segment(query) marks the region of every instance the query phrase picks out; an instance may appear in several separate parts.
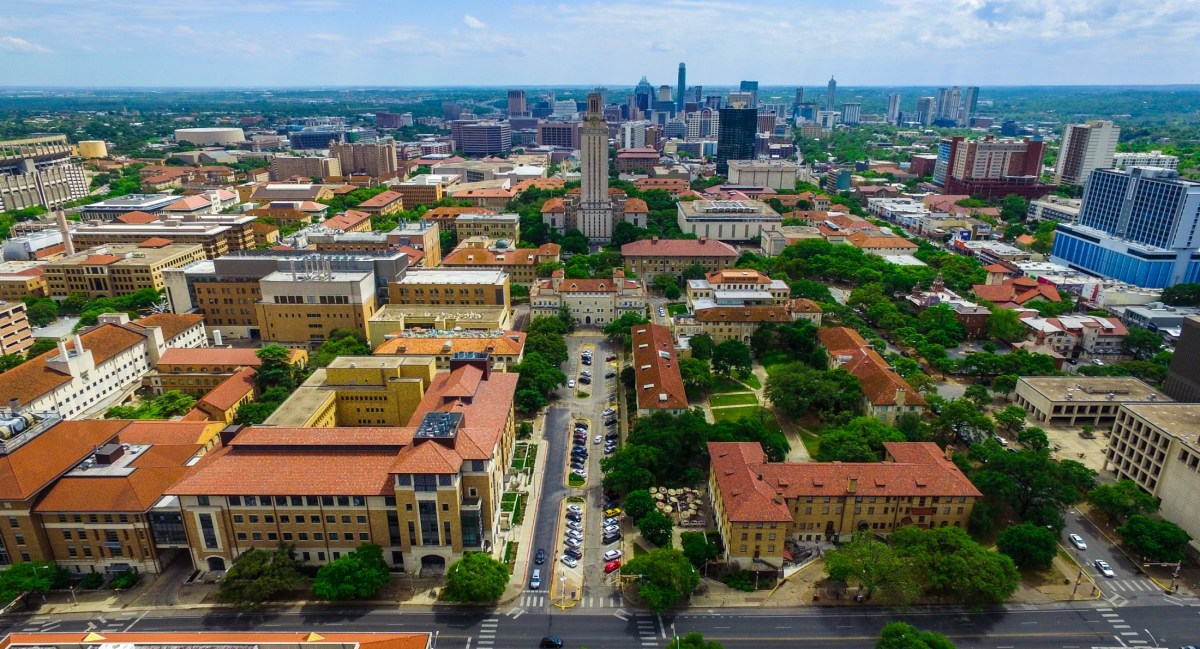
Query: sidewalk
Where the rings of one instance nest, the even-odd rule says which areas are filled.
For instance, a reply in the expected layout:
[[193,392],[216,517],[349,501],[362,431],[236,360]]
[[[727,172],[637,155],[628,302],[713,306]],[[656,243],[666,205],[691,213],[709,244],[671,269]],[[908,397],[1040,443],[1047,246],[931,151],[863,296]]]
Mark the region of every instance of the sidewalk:
[[518,542],[518,553],[511,578],[504,594],[498,602],[502,604],[511,602],[522,594],[526,587],[525,579],[528,573],[534,550],[532,541],[540,505],[540,494],[544,477],[549,445],[545,437],[545,412],[541,412],[535,419],[533,425],[534,429],[529,442],[537,445],[537,454],[527,487],[528,501],[523,521],[517,528],[515,538],[505,539]]

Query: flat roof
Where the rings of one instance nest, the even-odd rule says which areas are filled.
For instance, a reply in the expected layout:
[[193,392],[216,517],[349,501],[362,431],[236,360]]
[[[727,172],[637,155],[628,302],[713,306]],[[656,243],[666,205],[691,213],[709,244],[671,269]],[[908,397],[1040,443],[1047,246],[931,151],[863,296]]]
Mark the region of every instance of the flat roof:
[[123,209],[132,208],[128,211],[133,211],[147,207],[165,206],[178,201],[182,197],[171,194],[131,194],[117,197],[86,205],[81,208],[84,212],[90,209],[118,208]]
[[337,271],[326,274],[311,274],[298,270],[295,274],[295,280],[290,270],[284,271],[277,270],[262,278],[262,282],[322,281],[337,282],[360,282],[365,279],[373,277],[373,272],[359,272]]
[[1169,403],[1173,400],[1144,382],[1132,377],[1096,377],[1074,376],[1072,377],[1021,377],[1018,384],[1024,383],[1044,397],[1054,402],[1067,401],[1067,395],[1071,395],[1071,401],[1080,402],[1101,402],[1110,400],[1108,396],[1110,392],[1114,394],[1112,401],[1119,402],[1143,402],[1154,401]]
[[414,305],[394,304],[385,304],[370,318],[370,322],[382,322],[404,318],[420,318],[444,315],[458,320],[501,321],[506,318],[506,308],[501,305],[433,305],[418,304]]
[[423,270],[412,270],[395,283],[406,285],[453,284],[494,284],[502,281],[506,275],[504,271],[490,270],[459,270],[425,269]]
[[1168,433],[1184,438],[1190,443],[1194,438],[1196,431],[1200,430],[1200,404],[1184,403],[1168,403],[1164,404],[1134,404],[1126,405],[1125,409]]

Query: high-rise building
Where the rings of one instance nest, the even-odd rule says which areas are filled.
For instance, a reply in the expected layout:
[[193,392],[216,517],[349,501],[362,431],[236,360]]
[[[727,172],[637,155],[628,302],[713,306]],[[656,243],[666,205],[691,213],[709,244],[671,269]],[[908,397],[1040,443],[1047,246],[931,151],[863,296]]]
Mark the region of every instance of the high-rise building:
[[748,105],[753,106],[757,105],[758,96],[759,82],[755,81],[741,80],[739,87],[740,92],[747,92],[751,93],[751,98]]
[[990,136],[979,140],[970,140],[957,136],[939,144],[939,157],[935,171],[935,182],[941,167],[944,147],[949,143],[949,151],[945,166],[945,193],[979,195],[988,198],[1015,194],[1030,198],[1036,198],[1049,192],[1052,188],[1039,182],[1045,147],[1045,143],[1039,139],[998,139]]
[[1197,235],[1200,230],[1200,183],[1181,179],[1177,172],[1163,169],[1134,167],[1126,170],[1096,169],[1091,173],[1086,184],[1077,224],[1059,224],[1051,259],[1079,270],[1148,288],[1162,288],[1182,282],[1200,281],[1200,256]]
[[930,126],[935,116],[935,98],[931,96],[926,96],[918,98],[917,105],[917,117],[915,121],[919,122],[923,126]]
[[728,96],[726,106],[735,107],[754,107],[754,93],[747,91],[731,91]]
[[88,192],[88,184],[82,166],[71,161],[71,148],[65,135],[51,135],[13,140],[0,141],[0,211],[16,210],[39,205],[51,209],[56,209],[66,202],[86,196]]
[[376,178],[383,178],[395,176],[398,168],[396,143],[391,137],[376,143],[333,143],[329,144],[330,156],[338,160],[341,173],[345,175],[360,173]]
[[511,149],[511,142],[512,138],[511,127],[509,122],[485,121],[465,124],[461,127],[461,141],[460,150],[467,155],[474,155],[487,156],[505,152]]
[[686,90],[686,67],[684,62],[680,62],[678,70],[677,98],[677,110],[679,114],[683,114],[686,100],[685,94]]
[[510,117],[527,115],[526,98],[525,91],[520,89],[510,89],[507,94],[508,100],[508,114]]
[[960,125],[969,127],[971,124],[971,118],[975,115],[977,108],[979,87],[971,86],[966,88],[963,103],[962,113],[960,117]]
[[716,174],[723,176],[728,174],[728,160],[749,160],[754,159],[755,136],[757,128],[758,112],[754,107],[742,108],[722,108],[719,113],[720,129],[718,135],[716,162]]
[[1120,131],[1120,127],[1108,120],[1091,120],[1083,124],[1072,124],[1065,126],[1055,169],[1055,183],[1079,186],[1085,185],[1090,174],[1096,169],[1110,167],[1117,147]]
[[888,104],[886,115],[886,120],[888,124],[894,125],[899,123],[901,100],[901,96],[897,93],[893,93],[889,95]]
[[832,76],[827,85],[826,110],[831,111],[835,110],[836,90],[837,82]]
[[707,107],[688,114],[686,119],[687,131],[686,137],[690,139],[710,138],[718,136],[719,130],[719,111]]
[[578,227],[589,240],[610,240],[613,228],[612,205],[608,192],[609,134],[598,93],[590,93],[588,97],[588,106],[581,129],[581,193],[578,220]]
[[650,110],[654,96],[654,89],[644,75],[634,89],[634,106],[639,110],[644,112]]
[[793,110],[793,117],[797,116],[801,105],[804,103],[804,91],[803,87],[796,87],[794,99],[792,106]]
[[576,121],[569,122],[557,121],[539,121],[537,129],[537,144],[541,146],[554,146],[568,148],[573,150],[580,148],[580,123]]
[[841,121],[846,124],[858,124],[861,120],[861,103],[857,102],[847,102],[842,105],[841,117]]
[[1121,169],[1133,166],[1140,166],[1157,167],[1174,170],[1178,168],[1179,159],[1177,156],[1165,154],[1159,150],[1148,152],[1121,152],[1114,154],[1111,167]]
[[621,148],[640,148],[646,146],[646,131],[650,123],[645,121],[628,121],[621,124]]
[[950,88],[939,88],[937,98],[937,112],[936,119],[957,124],[960,112],[961,104],[961,90],[957,85]]

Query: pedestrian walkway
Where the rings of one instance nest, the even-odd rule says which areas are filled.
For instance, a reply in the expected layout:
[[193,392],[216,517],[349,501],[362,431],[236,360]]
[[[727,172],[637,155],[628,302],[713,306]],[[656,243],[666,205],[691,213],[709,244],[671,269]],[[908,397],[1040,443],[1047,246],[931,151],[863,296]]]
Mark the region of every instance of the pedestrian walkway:
[[639,640],[642,647],[653,648],[657,649],[661,644],[655,618],[645,615],[638,615],[636,618]]
[[486,619],[481,623],[481,627],[476,642],[476,646],[480,649],[492,649],[495,643],[497,627],[499,622],[499,618],[494,616]]
[[1111,580],[1106,582],[1102,582],[1102,586],[1107,586],[1107,589],[1114,589],[1118,591],[1127,592],[1143,591],[1144,592],[1162,592],[1162,590],[1148,579],[1126,579],[1124,580]]
[[[623,601],[620,595],[614,594],[612,595],[591,596],[583,595],[574,608],[618,608],[622,605]],[[532,608],[549,606],[555,604],[545,590],[526,590],[522,595],[518,603],[520,607]]]

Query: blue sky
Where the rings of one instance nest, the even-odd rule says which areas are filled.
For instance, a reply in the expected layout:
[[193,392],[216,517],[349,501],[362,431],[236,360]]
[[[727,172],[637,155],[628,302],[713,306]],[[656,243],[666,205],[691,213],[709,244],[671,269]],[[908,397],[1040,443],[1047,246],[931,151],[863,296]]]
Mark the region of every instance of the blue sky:
[[634,84],[645,73],[653,84],[674,84],[678,62],[688,63],[688,84],[727,85],[754,78],[766,85],[823,85],[832,72],[842,85],[989,85],[1197,83],[1194,63],[1200,41],[1200,2],[1193,0],[762,0],[747,3],[710,0],[642,0],[638,2],[568,2],[401,0],[2,0],[0,15],[0,85],[193,86],[466,85]]

